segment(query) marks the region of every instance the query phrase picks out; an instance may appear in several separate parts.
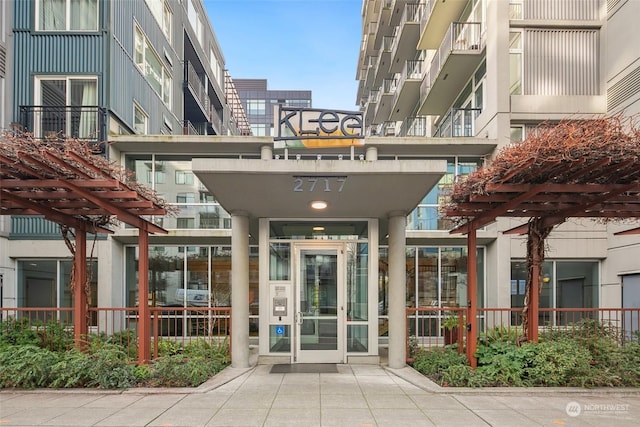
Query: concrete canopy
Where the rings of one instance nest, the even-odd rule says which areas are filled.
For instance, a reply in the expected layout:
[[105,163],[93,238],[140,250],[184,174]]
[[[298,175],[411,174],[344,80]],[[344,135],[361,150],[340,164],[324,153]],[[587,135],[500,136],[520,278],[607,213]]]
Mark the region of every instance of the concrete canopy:
[[[228,213],[246,213],[254,225],[258,218],[340,219],[345,218],[376,218],[380,220],[381,238],[385,236],[387,219],[391,213],[409,214],[446,172],[446,160],[391,160],[369,161],[337,160],[279,160],[231,159],[202,159],[193,159],[192,170]],[[324,201],[328,206],[323,210],[316,210],[311,207],[312,201]]]

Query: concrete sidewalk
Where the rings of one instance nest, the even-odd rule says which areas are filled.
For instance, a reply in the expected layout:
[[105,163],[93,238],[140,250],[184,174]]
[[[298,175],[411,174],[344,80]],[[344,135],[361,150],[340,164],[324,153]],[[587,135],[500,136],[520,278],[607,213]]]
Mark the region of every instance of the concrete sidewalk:
[[247,369],[228,369],[196,389],[133,389],[125,391],[76,390],[0,391],[0,425],[7,426],[303,426],[488,426],[637,426],[640,422],[640,390],[600,389],[466,389],[440,388],[410,368],[394,370],[375,365],[337,365],[337,373],[270,373],[271,365],[260,365]]

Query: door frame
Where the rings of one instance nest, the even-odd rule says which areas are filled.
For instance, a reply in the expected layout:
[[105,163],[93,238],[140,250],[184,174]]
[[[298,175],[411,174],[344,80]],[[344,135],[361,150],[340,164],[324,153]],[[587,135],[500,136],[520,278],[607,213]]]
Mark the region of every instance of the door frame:
[[[294,294],[293,302],[294,306],[293,332],[292,363],[344,363],[346,358],[346,341],[345,337],[346,321],[345,311],[346,289],[346,266],[345,243],[340,241],[322,242],[312,242],[293,243],[293,283],[292,290]],[[331,252],[335,253],[337,262],[336,277],[337,293],[336,297],[337,341],[337,348],[333,350],[301,350],[301,341],[302,320],[300,306],[300,287],[302,283],[301,272],[301,258],[304,252],[312,252],[324,253]]]

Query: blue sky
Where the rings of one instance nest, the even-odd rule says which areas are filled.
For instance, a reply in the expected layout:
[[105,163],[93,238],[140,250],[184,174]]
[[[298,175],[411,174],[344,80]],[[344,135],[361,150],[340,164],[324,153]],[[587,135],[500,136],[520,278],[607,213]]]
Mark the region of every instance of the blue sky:
[[362,0],[202,0],[226,61],[225,65],[233,78],[267,78],[269,90],[312,90],[313,108],[337,109],[355,111],[357,86],[356,74],[361,34],[361,16]]

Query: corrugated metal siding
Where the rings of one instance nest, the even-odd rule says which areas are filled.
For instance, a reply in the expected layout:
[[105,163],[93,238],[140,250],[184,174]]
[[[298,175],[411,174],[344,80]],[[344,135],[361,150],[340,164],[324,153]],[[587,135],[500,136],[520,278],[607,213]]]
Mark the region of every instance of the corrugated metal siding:
[[[182,85],[183,77],[182,64],[175,50],[182,51],[182,37],[178,37],[177,25],[181,32],[182,26],[176,18],[181,16],[181,6],[173,2],[171,4],[174,15],[173,28],[173,44],[176,48],[170,45],[161,29],[143,1],[120,1],[111,8],[114,36],[111,42],[111,64],[110,109],[128,126],[133,128],[133,109],[134,101],[149,115],[148,128],[150,133],[159,133],[163,126],[163,115],[172,119],[173,133],[181,133],[182,124],[162,101],[138,69],[133,60],[134,40],[134,21],[139,24],[172,77],[172,104],[178,111],[182,106]],[[171,55],[170,60],[165,59],[165,54]],[[178,115],[183,116],[181,110]]]
[[640,67],[638,67],[610,87],[607,92],[607,110],[610,112],[630,98],[640,93]]
[[524,63],[523,82],[524,94],[537,95],[599,95],[599,69],[598,30],[544,30],[527,30],[524,34]]
[[6,74],[6,49],[4,46],[0,46],[0,78],[5,78]]
[[599,20],[600,0],[525,0],[523,7],[523,13],[524,19],[541,20]]
[[[32,31],[33,26],[34,2],[26,0],[16,0],[14,12],[14,27],[13,40],[15,52],[19,53],[13,57],[14,84],[13,121],[19,121],[19,105],[33,105],[33,77],[37,75],[66,75],[77,74],[98,76],[99,91],[98,96],[98,103],[103,106],[105,93],[102,87],[102,82],[105,71],[105,41],[108,36],[105,32],[82,33],[70,32],[40,32]],[[101,19],[102,26],[105,20]]]

